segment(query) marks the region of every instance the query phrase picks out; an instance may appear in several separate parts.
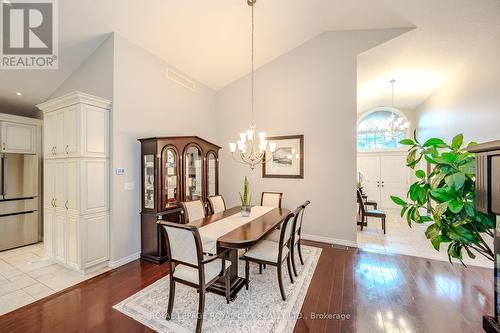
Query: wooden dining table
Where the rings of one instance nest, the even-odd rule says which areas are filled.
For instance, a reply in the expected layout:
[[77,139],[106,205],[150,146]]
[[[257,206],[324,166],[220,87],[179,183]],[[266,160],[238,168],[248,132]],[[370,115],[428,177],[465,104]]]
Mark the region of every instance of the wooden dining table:
[[[228,232],[217,239],[217,250],[219,253],[223,251],[228,251],[228,259],[231,263],[230,270],[230,295],[232,300],[236,297],[238,292],[245,284],[245,279],[238,274],[238,250],[250,248],[274,230],[286,217],[291,211],[284,208],[274,208],[262,215],[258,216],[246,223]],[[210,215],[204,218],[189,222],[188,224],[200,228],[216,222],[225,223],[221,220],[236,214],[240,214],[241,208],[238,206],[226,210],[222,212]],[[225,286],[224,279],[222,278],[207,289],[210,291],[225,296]]]

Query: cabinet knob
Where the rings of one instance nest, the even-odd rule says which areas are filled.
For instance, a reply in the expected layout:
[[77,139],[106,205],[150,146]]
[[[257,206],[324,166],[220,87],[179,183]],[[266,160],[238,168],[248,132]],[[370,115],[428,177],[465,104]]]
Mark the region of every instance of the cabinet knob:
[[68,200],[66,200],[65,205],[66,210],[68,210]]
[[54,202],[53,200],[54,204],[53,203],[54,207],[57,207],[56,201],[57,203],[57,198],[54,198]]
[[67,155],[68,153],[69,155],[69,145],[66,145],[65,151]]

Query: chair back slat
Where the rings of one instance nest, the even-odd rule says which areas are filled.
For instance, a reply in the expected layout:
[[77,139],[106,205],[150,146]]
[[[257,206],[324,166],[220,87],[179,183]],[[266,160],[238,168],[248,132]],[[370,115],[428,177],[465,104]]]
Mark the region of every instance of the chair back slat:
[[213,213],[215,214],[216,213],[222,212],[226,210],[225,202],[222,196],[220,195],[216,195],[218,196],[212,196],[208,197],[208,198],[212,212]]
[[200,200],[193,200],[195,201],[182,202],[181,205],[182,205],[185,216],[185,222],[188,222],[200,219],[206,217],[206,213],[203,202]]
[[294,219],[299,213],[301,208],[299,207],[292,212],[287,215],[281,226],[280,231],[281,229],[279,244],[280,248],[282,248],[287,245],[291,237],[291,233],[293,230]]
[[359,205],[361,212],[362,217],[364,217],[366,213],[366,210],[363,198],[361,193],[359,189],[357,191],[356,189],[357,197],[357,201]]
[[299,217],[298,215],[296,218],[297,221],[295,223],[295,232],[298,233],[300,232],[302,226],[304,213],[305,213],[305,209],[310,203],[310,201],[308,199],[305,203],[300,206],[302,208],[299,215],[301,216]]
[[281,192],[262,192],[261,201],[261,206],[273,207],[277,208],[281,208],[282,194]]

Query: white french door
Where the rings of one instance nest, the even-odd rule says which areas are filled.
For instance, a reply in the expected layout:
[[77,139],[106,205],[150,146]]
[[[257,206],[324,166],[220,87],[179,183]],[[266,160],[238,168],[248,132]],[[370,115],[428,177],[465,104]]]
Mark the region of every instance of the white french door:
[[398,208],[389,197],[393,195],[405,198],[408,189],[409,179],[409,170],[406,165],[406,155],[385,155],[381,154],[373,155],[358,155],[358,171],[362,173],[364,178],[363,184],[363,188],[369,199],[377,202],[380,208],[385,209]]

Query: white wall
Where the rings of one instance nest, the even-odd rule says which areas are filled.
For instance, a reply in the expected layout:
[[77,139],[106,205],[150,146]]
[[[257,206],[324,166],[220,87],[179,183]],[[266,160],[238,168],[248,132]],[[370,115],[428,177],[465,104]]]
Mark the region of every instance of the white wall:
[[[137,139],[152,136],[197,135],[210,141],[216,140],[215,124],[216,120],[216,93],[198,82],[196,91],[192,91],[166,78],[166,69],[173,67],[115,33],[114,90],[112,121],[112,170],[118,167],[124,167],[127,174],[118,176],[113,171],[111,179],[111,261],[115,261],[136,253],[140,250],[140,174],[140,145]],[[128,182],[135,184],[135,190],[125,191],[124,184]]]
[[355,218],[356,149],[356,55],[368,49],[406,32],[405,29],[329,32],[322,34],[257,70],[255,76],[256,100],[255,108],[257,129],[266,131],[269,136],[305,134],[305,179],[262,179],[260,167],[253,171],[231,160],[226,143],[236,140],[239,131],[246,129],[249,124],[250,90],[250,77],[246,76],[218,92],[217,99],[217,132],[218,142],[225,147],[221,155],[221,192],[230,206],[238,205],[238,195],[245,175],[249,176],[254,202],[258,204],[261,191],[274,190],[284,192],[283,206],[292,209],[308,199],[312,202],[308,209],[303,233],[324,237],[329,240],[352,245],[356,239]]
[[114,39],[113,34],[111,34],[79,68],[68,77],[52,94],[49,99],[55,98],[77,90],[86,93],[111,100],[113,99],[113,67],[114,45]]
[[442,137],[449,140],[458,133],[464,133],[465,141],[475,141],[480,142],[500,139],[500,133],[498,129],[500,122],[500,67],[498,63],[500,51],[500,36],[492,40],[467,61],[462,68],[458,71],[425,102],[417,109],[419,136],[423,139],[435,136]]

